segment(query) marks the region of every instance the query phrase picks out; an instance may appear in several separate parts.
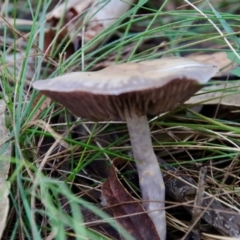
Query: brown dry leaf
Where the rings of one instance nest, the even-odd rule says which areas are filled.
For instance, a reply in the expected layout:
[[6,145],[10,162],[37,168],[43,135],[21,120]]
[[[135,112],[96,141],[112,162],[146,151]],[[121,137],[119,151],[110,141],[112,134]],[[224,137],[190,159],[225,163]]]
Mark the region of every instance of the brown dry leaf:
[[[75,50],[81,45],[81,39],[85,43],[99,35],[103,31],[117,21],[123,15],[127,12],[134,0],[127,0],[123,1],[117,0],[106,1],[92,0],[69,0],[59,5],[49,13],[47,17],[47,21],[50,22],[51,26],[56,27],[59,22],[62,22],[63,27],[60,32],[54,35],[60,35],[56,37],[61,38],[61,32],[68,33],[69,39],[71,39],[74,46]],[[91,49],[98,45],[100,40],[91,46]],[[53,32],[51,30],[51,37],[46,37],[53,39],[52,36]],[[47,44],[44,48],[48,48]]]
[[215,52],[217,53],[209,54],[195,55],[195,54],[186,56],[189,58],[200,61],[210,63],[216,66],[220,69],[221,69],[216,76],[218,77],[222,77],[230,75],[231,70],[232,70],[238,65],[230,60],[225,52]]
[[195,104],[199,103],[204,104],[223,104],[221,105],[240,107],[240,82],[226,82],[228,83],[217,84],[219,85],[214,85],[206,87],[201,90],[194,96],[187,101],[186,104]]
[[0,99],[0,240],[1,238],[6,224],[9,207],[9,201],[8,197],[9,193],[9,185],[7,181],[6,181],[8,174],[10,166],[11,149],[11,145],[9,144],[6,149],[6,147],[4,143],[8,140],[9,136],[9,132],[5,125],[5,110],[6,106],[4,101]]
[[143,240],[145,239],[158,240],[160,239],[158,235],[155,227],[152,221],[139,202],[131,196],[121,183],[118,178],[114,167],[115,166],[111,167],[107,181],[103,184],[102,189],[102,194],[104,199],[110,207],[115,217],[117,222],[125,229],[129,232],[134,239]]

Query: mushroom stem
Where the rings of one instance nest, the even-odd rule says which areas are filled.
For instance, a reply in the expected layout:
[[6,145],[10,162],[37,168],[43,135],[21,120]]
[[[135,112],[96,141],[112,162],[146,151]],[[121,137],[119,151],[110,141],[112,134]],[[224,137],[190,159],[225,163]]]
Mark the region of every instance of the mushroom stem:
[[153,150],[150,131],[147,118],[146,116],[138,116],[134,113],[129,113],[125,109],[125,117],[129,132],[133,153],[135,160],[137,168],[144,207],[154,224],[159,235],[161,240],[166,240],[166,225],[165,202],[165,186],[163,180],[161,171],[155,154]]

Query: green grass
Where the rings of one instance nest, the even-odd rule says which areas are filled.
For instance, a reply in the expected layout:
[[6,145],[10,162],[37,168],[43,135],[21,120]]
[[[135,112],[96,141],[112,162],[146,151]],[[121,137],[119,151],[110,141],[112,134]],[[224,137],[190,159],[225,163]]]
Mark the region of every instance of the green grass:
[[[18,12],[23,1],[6,1],[5,20],[14,19],[13,25],[3,24],[0,28],[3,38],[1,61],[1,98],[5,99],[8,107],[7,124],[11,132],[11,141],[13,145],[13,157],[9,179],[11,183],[11,208],[5,233],[7,239],[44,239],[51,235],[56,239],[67,239],[71,236],[81,239],[110,239],[99,231],[87,225],[80,209],[96,214],[99,220],[92,221],[94,226],[104,221],[116,228],[113,219],[98,206],[102,182],[106,179],[105,173],[91,167],[94,162],[105,161],[105,165],[110,166],[113,158],[122,158],[132,162],[133,160],[129,155],[128,137],[125,123],[91,123],[84,119],[72,119],[67,111],[54,102],[34,119],[46,97],[36,100],[39,94],[30,86],[34,80],[53,77],[69,71],[94,69],[99,63],[137,61],[172,55],[185,55],[191,53],[212,53],[220,51],[233,52],[226,43],[226,38],[234,50],[239,54],[239,16],[234,12],[224,12],[232,7],[225,7],[222,12],[203,3],[198,6],[220,30],[223,35],[216,31],[215,27],[194,9],[165,10],[169,1],[165,1],[159,9],[151,8],[151,4],[144,0],[139,1],[110,28],[106,30],[64,61],[64,53],[46,57],[41,50],[44,45],[44,31],[46,27],[46,16],[51,1],[24,1],[24,11]],[[234,162],[235,168],[239,167],[239,115],[231,114],[228,119],[221,118],[221,114],[215,118],[208,117],[192,112],[186,116],[186,111],[175,111],[158,118],[151,123],[154,145],[158,154],[172,166],[182,169],[188,174],[205,162],[211,162],[212,166],[220,169],[229,166]],[[227,176],[213,169],[210,181],[224,184],[225,192],[232,188],[232,184],[222,182]],[[19,23],[19,17],[24,18],[27,11],[33,18],[31,27]],[[95,43],[112,35],[112,40],[103,43],[89,51]],[[63,52],[72,42],[68,40],[60,48]],[[138,187],[129,179],[125,180],[137,191]],[[122,228],[121,233],[129,240],[130,236]],[[77,126],[83,133],[76,138]],[[67,207],[72,215],[63,206],[63,202],[68,203]],[[122,172],[122,176],[128,178],[130,174]],[[13,45],[9,47],[9,39],[13,39]],[[234,7],[237,1],[229,1]],[[134,175],[136,169],[132,168],[130,172]],[[18,45],[21,36],[23,45]],[[234,180],[238,175],[233,170]],[[28,56],[33,56],[33,64]],[[170,227],[170,232],[174,231],[174,227]],[[194,178],[199,177],[195,171]],[[239,199],[236,192],[235,200]],[[160,132],[165,134],[160,137]]]

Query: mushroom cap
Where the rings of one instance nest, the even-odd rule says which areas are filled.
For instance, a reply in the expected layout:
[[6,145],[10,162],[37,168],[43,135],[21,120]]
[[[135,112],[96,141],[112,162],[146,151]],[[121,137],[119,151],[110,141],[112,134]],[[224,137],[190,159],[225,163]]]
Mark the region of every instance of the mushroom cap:
[[33,83],[33,87],[54,100],[60,103],[70,110],[74,115],[96,121],[112,119],[120,119],[125,120],[124,113],[126,107],[130,114],[133,110],[138,115],[156,115],[170,110],[189,99],[195,93],[204,86],[205,83],[218,72],[218,68],[210,64],[200,62],[186,58],[178,57],[171,57],[137,63],[130,62],[117,65],[110,66],[99,71],[91,72],[74,72],[65,74],[61,76],[46,80],[39,80]]

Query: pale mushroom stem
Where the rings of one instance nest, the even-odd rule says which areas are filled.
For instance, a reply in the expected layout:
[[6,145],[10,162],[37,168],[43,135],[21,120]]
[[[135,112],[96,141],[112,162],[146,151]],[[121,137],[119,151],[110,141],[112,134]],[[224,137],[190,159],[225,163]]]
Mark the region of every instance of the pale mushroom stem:
[[155,154],[153,150],[150,131],[147,118],[148,117],[144,116],[139,117],[134,113],[129,113],[125,109],[125,117],[129,132],[133,153],[135,160],[137,168],[142,196],[143,201],[143,205],[146,211],[149,211],[148,214],[152,220],[160,237],[161,240],[166,240],[166,224],[165,201],[165,187],[161,171]]

